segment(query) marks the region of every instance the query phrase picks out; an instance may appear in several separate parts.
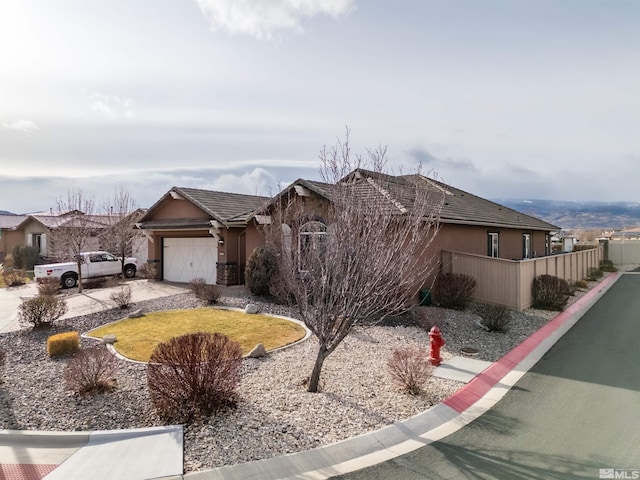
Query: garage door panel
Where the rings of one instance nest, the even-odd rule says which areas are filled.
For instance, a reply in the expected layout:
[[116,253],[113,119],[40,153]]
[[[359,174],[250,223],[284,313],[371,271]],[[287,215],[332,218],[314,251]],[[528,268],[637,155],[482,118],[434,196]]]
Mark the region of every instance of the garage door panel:
[[217,241],[213,238],[197,237],[190,237],[188,238],[164,238],[164,249],[163,278],[169,281],[188,283],[193,279],[198,277],[205,278],[206,282],[210,284],[216,284]]

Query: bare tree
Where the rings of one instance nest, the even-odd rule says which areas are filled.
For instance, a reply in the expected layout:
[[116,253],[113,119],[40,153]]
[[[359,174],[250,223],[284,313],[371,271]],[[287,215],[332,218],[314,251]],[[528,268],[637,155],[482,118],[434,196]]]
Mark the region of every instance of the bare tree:
[[74,259],[77,264],[78,275],[77,282],[79,292],[82,292],[82,258],[80,254],[88,249],[92,245],[97,234],[98,226],[91,217],[94,213],[95,205],[94,199],[85,196],[82,190],[69,190],[66,199],[60,197],[57,201],[57,206],[60,222],[58,226],[52,230],[52,247],[54,255],[59,258]]
[[[422,175],[392,176],[381,173],[385,163],[386,149],[381,147],[369,151],[367,160],[351,155],[347,130],[346,140],[329,149],[323,148],[320,157],[324,184],[317,185],[329,201],[319,202],[309,195],[298,196],[294,188],[283,192],[272,206],[271,223],[265,230],[267,245],[276,252],[279,270],[272,286],[279,296],[290,300],[297,309],[303,321],[318,339],[318,351],[308,385],[308,392],[317,392],[323,363],[349,333],[354,325],[364,320],[379,320],[407,309],[428,277],[432,276],[437,264],[433,251],[429,249],[438,230],[438,221],[444,195],[442,188]],[[365,164],[373,170],[355,170]]]
[[105,212],[109,219],[109,227],[102,237],[102,244],[104,249],[120,257],[123,270],[126,257],[135,254],[135,240],[141,236],[141,232],[134,225],[143,213],[137,209],[137,203],[131,194],[123,188],[114,193],[113,197],[105,204],[104,208]]

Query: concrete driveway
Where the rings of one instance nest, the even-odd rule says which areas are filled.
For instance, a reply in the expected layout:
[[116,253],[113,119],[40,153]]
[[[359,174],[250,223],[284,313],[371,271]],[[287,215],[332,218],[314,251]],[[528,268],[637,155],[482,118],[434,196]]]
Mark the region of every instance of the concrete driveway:
[[[110,298],[111,294],[120,287],[106,287],[97,289],[85,289],[81,294],[75,289],[66,291],[62,289],[62,293],[69,309],[63,318],[69,318],[109,309],[117,306]],[[18,318],[18,309],[24,299],[37,295],[37,284],[33,282],[22,286],[5,288],[0,289],[0,333],[20,329]],[[187,286],[182,286],[160,282],[141,279],[123,281],[122,285],[127,285],[131,288],[132,303],[188,292]]]

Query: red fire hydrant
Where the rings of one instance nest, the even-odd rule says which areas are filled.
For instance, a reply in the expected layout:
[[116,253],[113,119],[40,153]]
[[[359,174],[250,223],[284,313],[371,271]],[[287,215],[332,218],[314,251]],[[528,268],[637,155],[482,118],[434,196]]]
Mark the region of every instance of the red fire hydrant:
[[429,360],[432,365],[437,366],[441,365],[442,359],[440,355],[440,351],[441,347],[445,345],[445,341],[442,336],[441,332],[437,326],[433,326],[429,332],[430,342],[430,356]]

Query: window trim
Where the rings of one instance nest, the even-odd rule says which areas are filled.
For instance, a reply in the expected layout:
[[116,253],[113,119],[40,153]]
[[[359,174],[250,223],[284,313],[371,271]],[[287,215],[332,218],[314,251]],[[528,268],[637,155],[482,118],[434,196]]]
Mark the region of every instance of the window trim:
[[532,257],[532,247],[531,243],[532,241],[531,236],[532,238],[531,233],[525,232],[523,232],[522,236],[523,240],[522,249],[522,258],[525,259],[531,259]]
[[499,232],[488,232],[488,256],[492,258],[499,258]]

